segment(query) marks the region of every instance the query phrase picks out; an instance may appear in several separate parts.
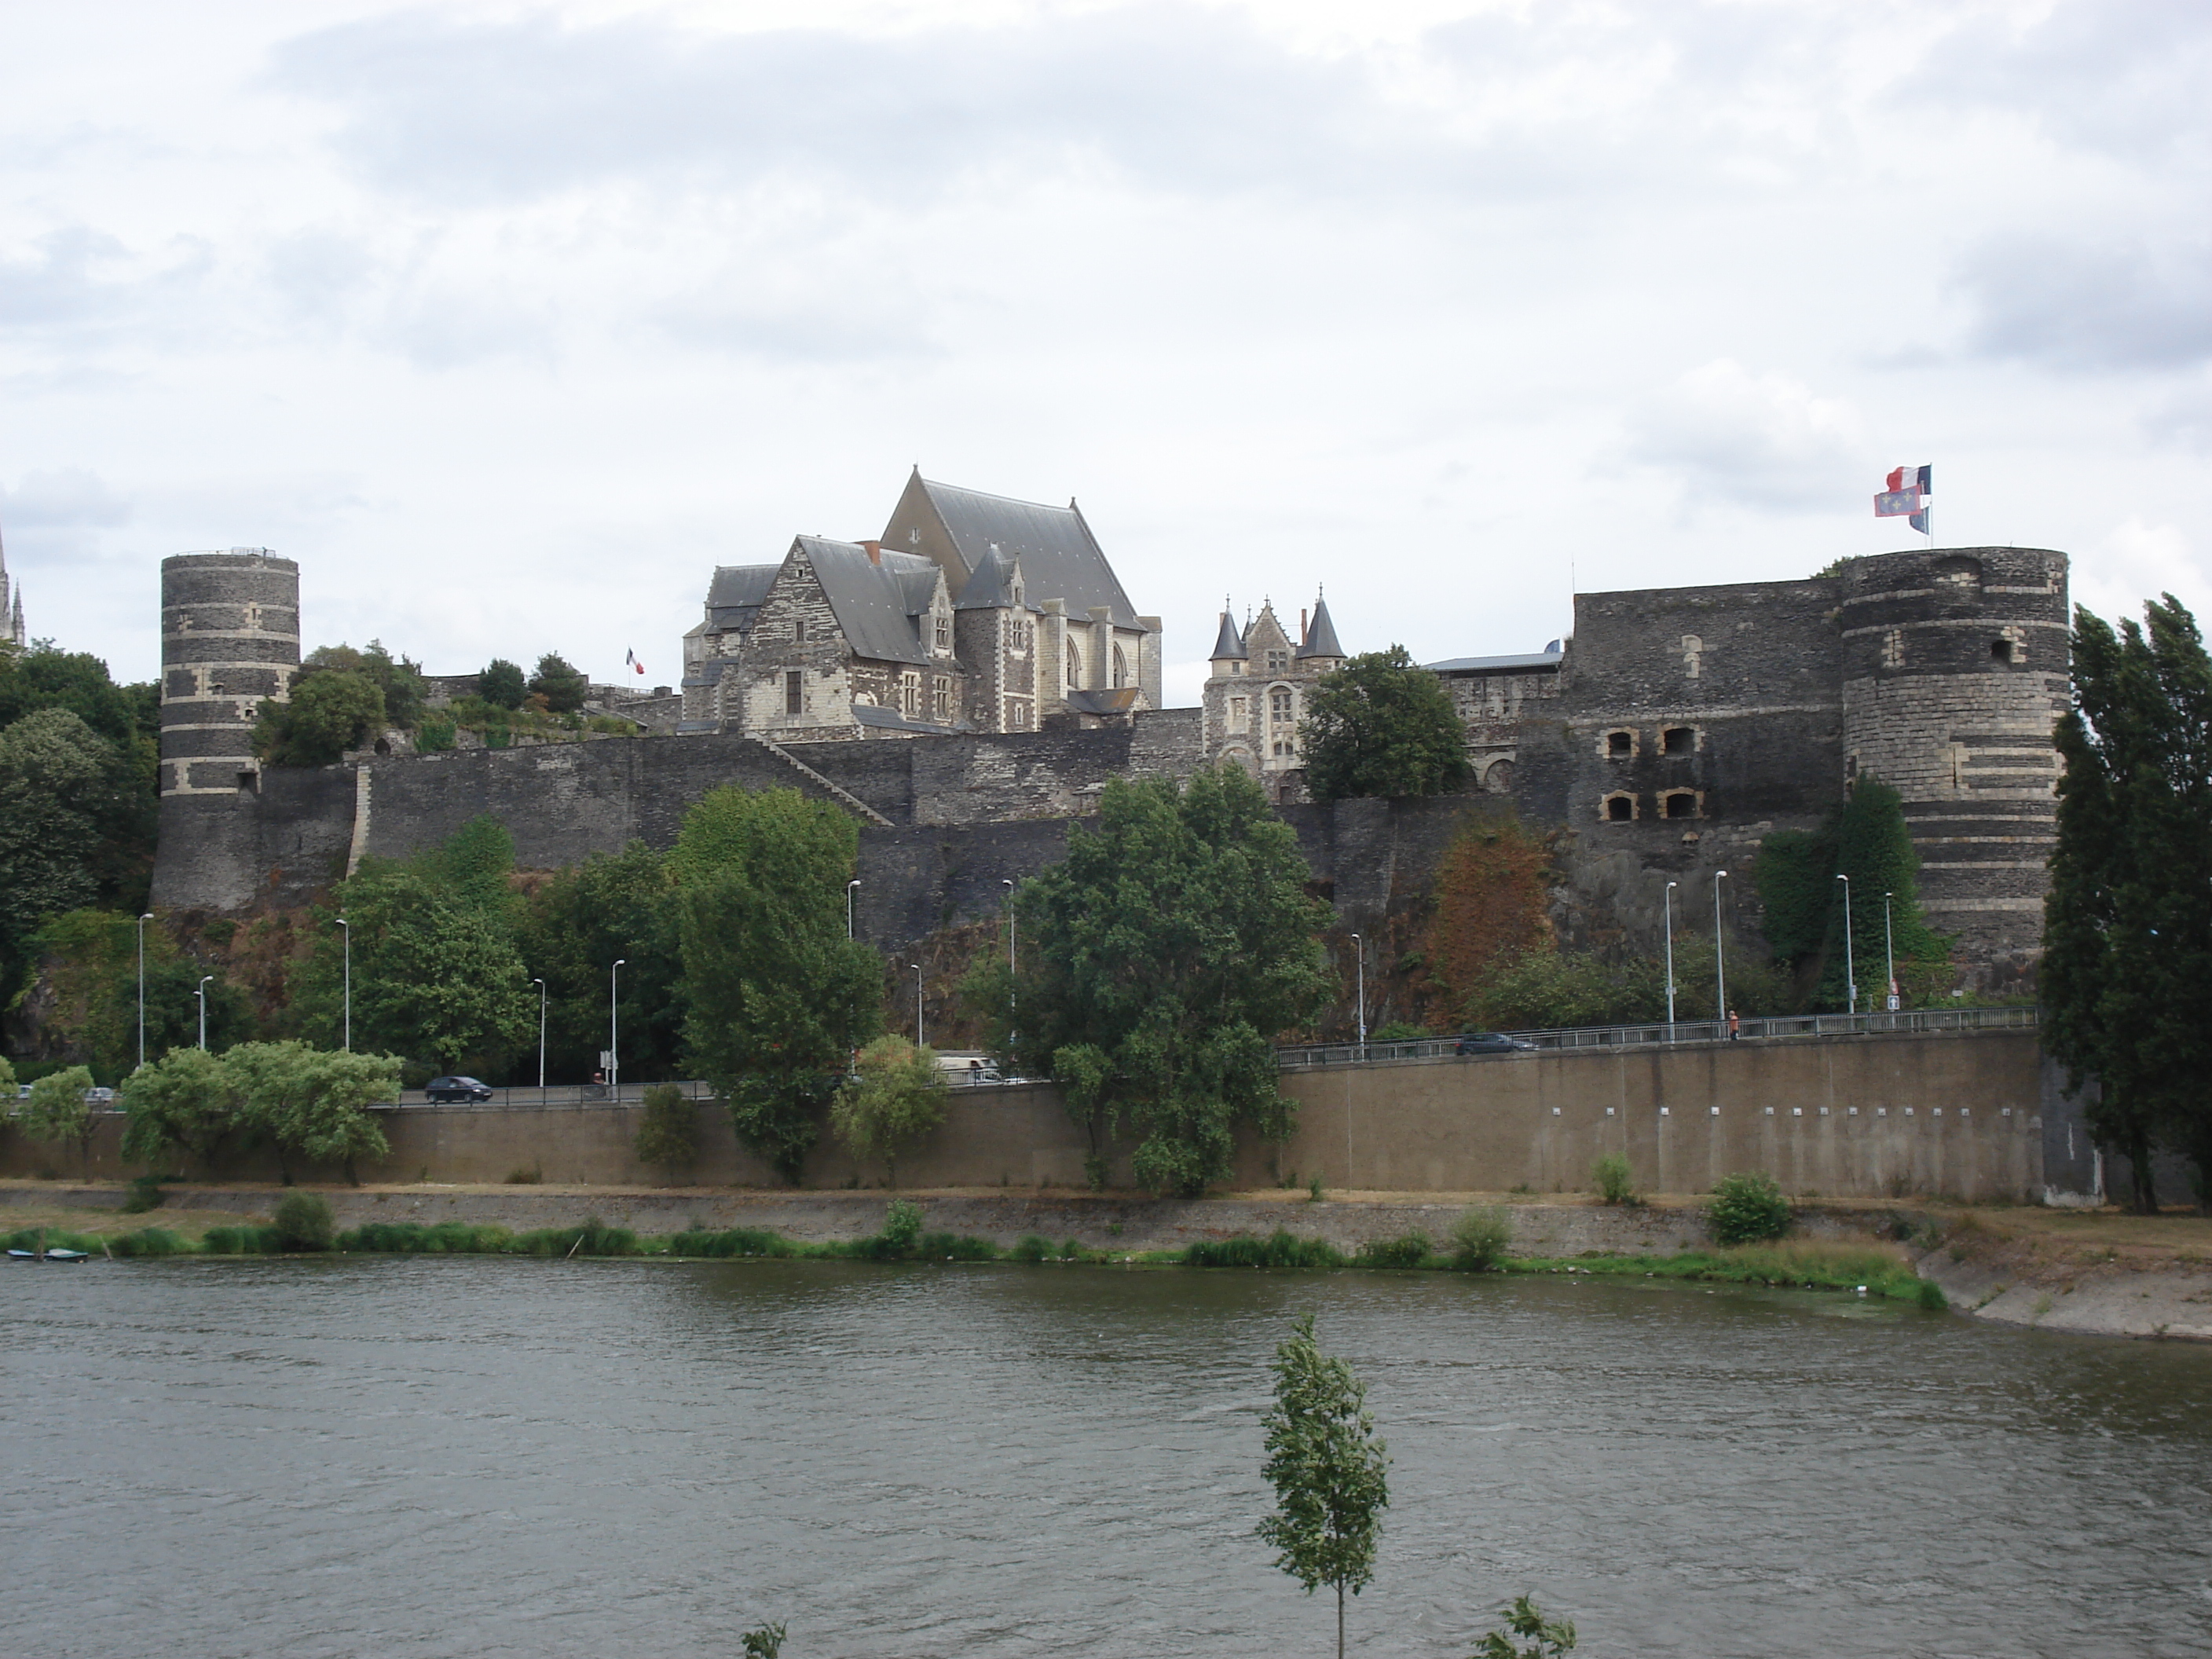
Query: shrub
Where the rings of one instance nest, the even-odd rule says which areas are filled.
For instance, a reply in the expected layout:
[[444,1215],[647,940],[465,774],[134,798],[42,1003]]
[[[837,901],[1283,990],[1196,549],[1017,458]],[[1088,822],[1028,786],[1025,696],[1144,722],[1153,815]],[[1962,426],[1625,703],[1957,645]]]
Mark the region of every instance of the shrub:
[[1059,1251],[1063,1260],[1080,1261],[1088,1259],[1090,1254],[1077,1238],[1070,1237],[1063,1242]]
[[167,1200],[158,1176],[149,1174],[135,1178],[120,1208],[121,1212],[128,1214],[143,1213],[160,1207]]
[[1514,1230],[1509,1212],[1500,1206],[1471,1207],[1460,1217],[1453,1227],[1450,1252],[1455,1267],[1465,1271],[1488,1271],[1509,1255]]
[[1401,1021],[1388,1023],[1370,1032],[1369,1041],[1376,1044],[1429,1039],[1437,1035],[1422,1026]]
[[916,1253],[924,1259],[964,1261],[995,1261],[1000,1254],[996,1245],[988,1239],[945,1232],[925,1234],[917,1242]]
[[697,1155],[696,1106],[673,1084],[662,1083],[646,1091],[640,1121],[633,1143],[633,1152],[640,1163],[661,1166],[670,1174],[695,1162]]
[[1027,1262],[1043,1262],[1056,1254],[1053,1243],[1039,1236],[1031,1234],[1024,1236],[1013,1245],[1008,1254],[1013,1260]]
[[1358,1266],[1389,1268],[1418,1268],[1425,1263],[1431,1253],[1431,1241],[1425,1233],[1415,1231],[1393,1240],[1369,1240],[1359,1246],[1356,1257]]
[[1635,1206],[1641,1200],[1634,1188],[1631,1164],[1625,1154],[1611,1153],[1601,1158],[1594,1167],[1593,1176],[1596,1189],[1606,1204],[1617,1206]]
[[735,1228],[717,1231],[694,1228],[672,1236],[665,1243],[670,1255],[714,1258],[753,1257],[784,1257],[797,1254],[797,1247],[772,1231],[746,1228]]
[[1297,1270],[1330,1269],[1346,1266],[1346,1257],[1325,1239],[1298,1237],[1279,1228],[1265,1240],[1245,1236],[1218,1241],[1200,1241],[1187,1247],[1180,1259],[1182,1265],[1196,1267],[1272,1268]]
[[284,1194],[276,1206],[273,1218],[274,1229],[284,1249],[297,1251],[324,1251],[332,1248],[336,1231],[334,1217],[328,1199],[319,1194],[294,1190]]
[[541,1168],[518,1166],[509,1171],[504,1178],[504,1184],[540,1184],[543,1180],[543,1172]]
[[107,1239],[106,1243],[109,1253],[118,1258],[162,1258],[188,1252],[191,1248],[185,1240],[174,1232],[159,1227],[148,1227]]
[[274,1255],[283,1253],[283,1244],[276,1229],[273,1226],[240,1225],[210,1227],[203,1237],[202,1249],[205,1254],[222,1255]]
[[417,1223],[368,1223],[337,1238],[337,1248],[348,1251],[404,1254],[473,1254],[501,1253],[508,1249],[512,1240],[507,1229],[495,1224],[472,1224],[454,1220],[428,1225]]
[[1780,1237],[1791,1224],[1790,1208],[1773,1178],[1760,1171],[1725,1176],[1715,1186],[1713,1201],[1705,1214],[1714,1241],[1724,1245],[1763,1242]]
[[744,1659],[778,1659],[786,1634],[786,1626],[781,1621],[765,1625],[743,1633],[741,1642]]
[[1948,1299],[1941,1286],[1933,1280],[1922,1280],[1919,1285],[1916,1298],[1917,1304],[1925,1309],[1940,1311],[1948,1308]]
[[910,1253],[921,1232],[922,1212],[920,1206],[909,1200],[894,1200],[888,1207],[881,1237],[887,1246],[898,1254]]

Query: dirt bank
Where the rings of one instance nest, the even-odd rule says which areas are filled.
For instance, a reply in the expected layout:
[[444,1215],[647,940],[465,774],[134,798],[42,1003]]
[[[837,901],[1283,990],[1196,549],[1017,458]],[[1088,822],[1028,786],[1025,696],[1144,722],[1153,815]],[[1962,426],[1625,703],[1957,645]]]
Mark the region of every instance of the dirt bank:
[[1916,1270],[1942,1286],[1957,1310],[1996,1322],[2077,1334],[2154,1339],[2212,1340],[2212,1218],[2175,1213],[2145,1218],[2112,1211],[2000,1210],[1931,1214],[1935,1245],[1915,1252]]

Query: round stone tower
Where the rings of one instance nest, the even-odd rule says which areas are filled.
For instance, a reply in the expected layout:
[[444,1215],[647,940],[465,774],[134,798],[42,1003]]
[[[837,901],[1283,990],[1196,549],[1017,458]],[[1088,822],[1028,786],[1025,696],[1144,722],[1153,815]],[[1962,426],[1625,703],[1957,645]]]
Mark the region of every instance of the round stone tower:
[[1930,922],[1987,963],[2024,964],[2039,946],[2048,858],[2055,838],[2055,786],[2059,771],[2052,731],[2069,699],[2068,559],[2048,550],[1984,547],[1899,553],[1852,560],[1842,574],[1843,734],[1848,777],[1873,774],[1899,790],[1921,865],[1919,890]]
[[235,548],[167,557],[161,568],[161,853],[154,896],[157,902],[240,908],[252,900],[256,823],[250,806],[261,782],[250,738],[263,698],[286,699],[301,660],[298,564],[260,549]]

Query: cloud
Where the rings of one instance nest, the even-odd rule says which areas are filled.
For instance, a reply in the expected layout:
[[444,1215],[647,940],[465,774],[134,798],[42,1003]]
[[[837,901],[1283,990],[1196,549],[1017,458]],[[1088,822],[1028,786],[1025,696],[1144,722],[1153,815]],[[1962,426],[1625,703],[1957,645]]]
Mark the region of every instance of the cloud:
[[115,493],[100,477],[82,468],[27,471],[14,491],[0,490],[0,524],[10,527],[103,527],[129,523],[133,511],[131,501]]
[[2074,601],[2112,622],[2141,617],[2145,603],[2165,593],[2172,593],[2202,618],[2212,616],[2212,577],[2181,527],[2132,515],[2106,532],[2093,556],[2075,560],[2071,585]]
[[2069,371],[2175,368],[2212,359],[2212,241],[2202,237],[2160,242],[2117,235],[2093,241],[2017,236],[1988,240],[1963,259],[1953,279],[1974,307],[1969,347],[1983,356],[2028,361]]
[[1689,371],[1632,414],[1615,460],[1663,471],[1680,483],[1686,507],[1717,500],[1757,508],[1784,511],[1830,507],[1864,483],[1869,461],[1857,416],[1848,402],[1816,397],[1804,385],[1778,374],[1754,375],[1733,359],[1723,358]]

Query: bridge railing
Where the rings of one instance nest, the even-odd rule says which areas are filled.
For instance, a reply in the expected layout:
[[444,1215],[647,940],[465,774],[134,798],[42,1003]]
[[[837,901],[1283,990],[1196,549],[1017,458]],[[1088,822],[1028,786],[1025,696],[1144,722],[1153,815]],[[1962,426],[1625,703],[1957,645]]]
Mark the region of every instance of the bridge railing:
[[[2037,1024],[2036,1010],[2022,1006],[1745,1018],[1740,1022],[1741,1040],[1759,1041],[1843,1035],[1879,1035],[1985,1030],[2033,1029]],[[1705,1020],[1506,1032],[1502,1034],[1528,1047],[1516,1052],[1603,1049],[1720,1041],[1728,1036],[1723,1022]],[[1279,1062],[1284,1069],[1297,1070],[1349,1064],[1395,1062],[1455,1057],[1459,1037],[1454,1036],[1403,1042],[1309,1045],[1278,1048]]]

